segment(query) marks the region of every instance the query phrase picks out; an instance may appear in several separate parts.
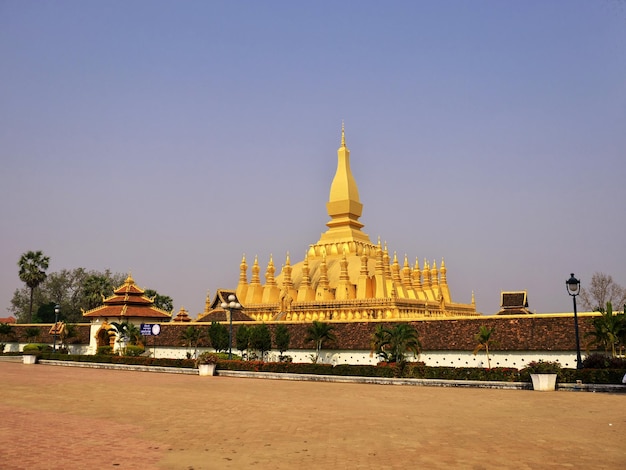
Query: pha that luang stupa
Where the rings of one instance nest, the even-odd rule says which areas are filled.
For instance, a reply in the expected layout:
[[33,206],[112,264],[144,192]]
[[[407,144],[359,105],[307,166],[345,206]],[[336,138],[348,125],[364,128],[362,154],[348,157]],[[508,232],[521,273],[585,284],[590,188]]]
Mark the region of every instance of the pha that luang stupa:
[[289,321],[296,322],[327,321],[410,320],[478,315],[472,293],[471,304],[453,303],[447,281],[447,271],[443,258],[438,269],[436,262],[424,261],[421,270],[417,259],[412,267],[406,254],[400,262],[395,251],[392,257],[386,245],[381,246],[380,238],[375,245],[363,230],[363,224],[359,221],[363,207],[360,201],[357,185],[350,168],[350,152],[346,145],[344,128],[342,124],[341,145],[338,151],[338,165],[330,190],[329,200],[326,205],[330,220],[326,224],[328,229],[315,244],[310,245],[303,260],[292,265],[288,253],[280,274],[276,276],[274,262],[271,255],[265,271],[265,283],[261,283],[258,257],[253,260],[250,283],[247,275],[248,265],[244,254],[240,267],[240,279],[235,293],[247,316],[258,321]]

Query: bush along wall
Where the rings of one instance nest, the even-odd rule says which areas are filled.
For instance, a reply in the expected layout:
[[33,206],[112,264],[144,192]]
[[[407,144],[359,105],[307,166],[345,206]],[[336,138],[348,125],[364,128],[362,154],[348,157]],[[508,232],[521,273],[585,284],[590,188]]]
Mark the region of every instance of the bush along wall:
[[[343,364],[334,366],[329,364],[248,361],[219,359],[217,366],[217,373],[222,370],[303,374],[395,378],[406,378],[452,380],[501,381],[506,382],[531,382],[530,376],[527,371],[510,368],[480,368],[428,367],[423,362],[389,363],[380,363],[376,365],[355,365]],[[38,351],[40,359],[64,360],[81,362],[188,368],[196,368],[194,359],[177,359],[125,356],[105,354],[97,355],[72,355]],[[557,380],[561,383],[574,383],[578,380],[588,384],[620,384],[626,371],[626,366],[622,368],[587,369],[560,369]]]

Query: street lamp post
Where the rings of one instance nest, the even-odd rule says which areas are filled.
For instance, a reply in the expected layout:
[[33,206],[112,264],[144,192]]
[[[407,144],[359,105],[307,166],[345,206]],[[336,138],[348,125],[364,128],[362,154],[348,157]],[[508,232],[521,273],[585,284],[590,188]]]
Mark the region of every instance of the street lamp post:
[[232,360],[232,345],[233,327],[232,318],[233,310],[238,310],[242,308],[241,304],[237,300],[234,294],[230,294],[228,297],[228,302],[222,302],[221,307],[229,312],[229,360]]
[[58,319],[60,311],[60,306],[57,304],[54,309],[55,315],[55,322],[53,332],[53,351],[56,352],[56,345],[57,329]]
[[580,292],[580,281],[574,277],[574,273],[571,273],[571,277],[566,281],[566,286],[568,294],[573,298],[574,319],[576,344],[577,360],[576,369],[582,369],[582,364],[580,348],[579,331],[577,312],[576,297]]

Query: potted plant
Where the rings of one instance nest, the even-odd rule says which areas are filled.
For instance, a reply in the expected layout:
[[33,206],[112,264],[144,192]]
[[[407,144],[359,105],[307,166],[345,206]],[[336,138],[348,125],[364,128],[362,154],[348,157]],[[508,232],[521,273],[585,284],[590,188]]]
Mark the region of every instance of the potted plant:
[[208,352],[204,352],[199,355],[196,361],[200,376],[210,376],[214,375],[215,370],[218,360],[218,356],[214,353]]
[[538,361],[533,361],[527,364],[523,371],[529,373],[532,381],[534,390],[545,391],[553,391],[555,390],[557,375],[561,368],[560,362],[554,361],[546,361],[540,360]]
[[23,351],[23,364],[37,364],[38,355],[41,353],[41,349],[40,345],[31,343],[24,346]]

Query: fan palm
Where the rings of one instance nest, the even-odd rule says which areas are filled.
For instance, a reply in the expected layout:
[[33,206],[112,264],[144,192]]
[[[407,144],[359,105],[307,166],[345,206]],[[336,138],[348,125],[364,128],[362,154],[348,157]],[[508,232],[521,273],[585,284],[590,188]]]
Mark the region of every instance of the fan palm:
[[[127,320],[122,322],[111,322],[110,324],[112,328],[116,333],[117,337],[117,341],[120,346],[120,350],[122,349],[122,345],[129,340],[128,327],[129,323]],[[120,353],[121,355],[121,350]]]
[[379,324],[372,336],[372,347],[380,358],[388,362],[402,363],[406,361],[407,352],[412,352],[415,356],[419,356],[422,347],[417,330],[412,325],[405,323],[400,323],[392,328],[386,328]]
[[181,339],[187,348],[191,349],[192,347],[194,350],[194,358],[198,358],[197,351],[197,347],[202,333],[201,330],[192,326],[188,326],[185,330],[182,331],[181,335]]
[[141,331],[138,326],[132,323],[128,322],[126,329],[126,334],[131,345],[143,345],[143,336],[141,335]]
[[312,362],[317,363],[319,358],[319,354],[324,344],[328,341],[333,341],[337,338],[332,331],[334,326],[318,321],[313,321],[311,325],[307,329],[307,335],[305,339],[306,342],[315,342],[315,355]]
[[19,270],[19,277],[21,281],[25,283],[30,290],[30,301],[29,310],[27,318],[27,323],[30,323],[32,319],[33,301],[34,291],[47,277],[46,271],[49,265],[49,257],[45,256],[42,251],[29,251],[21,256],[18,262]]
[[495,331],[495,327],[489,328],[483,325],[481,325],[478,333],[474,335],[474,340],[478,343],[473,352],[475,356],[480,350],[485,349],[486,354],[488,363],[488,367],[490,370],[490,365],[489,346],[494,344],[497,342],[491,337]]
[[600,312],[602,316],[594,318],[593,323],[594,331],[589,332],[585,335],[593,338],[589,344],[594,344],[603,346],[606,352],[611,349],[612,357],[616,357],[616,347],[620,342],[626,331],[626,315],[619,313],[613,314],[611,302],[606,302],[606,310]]

